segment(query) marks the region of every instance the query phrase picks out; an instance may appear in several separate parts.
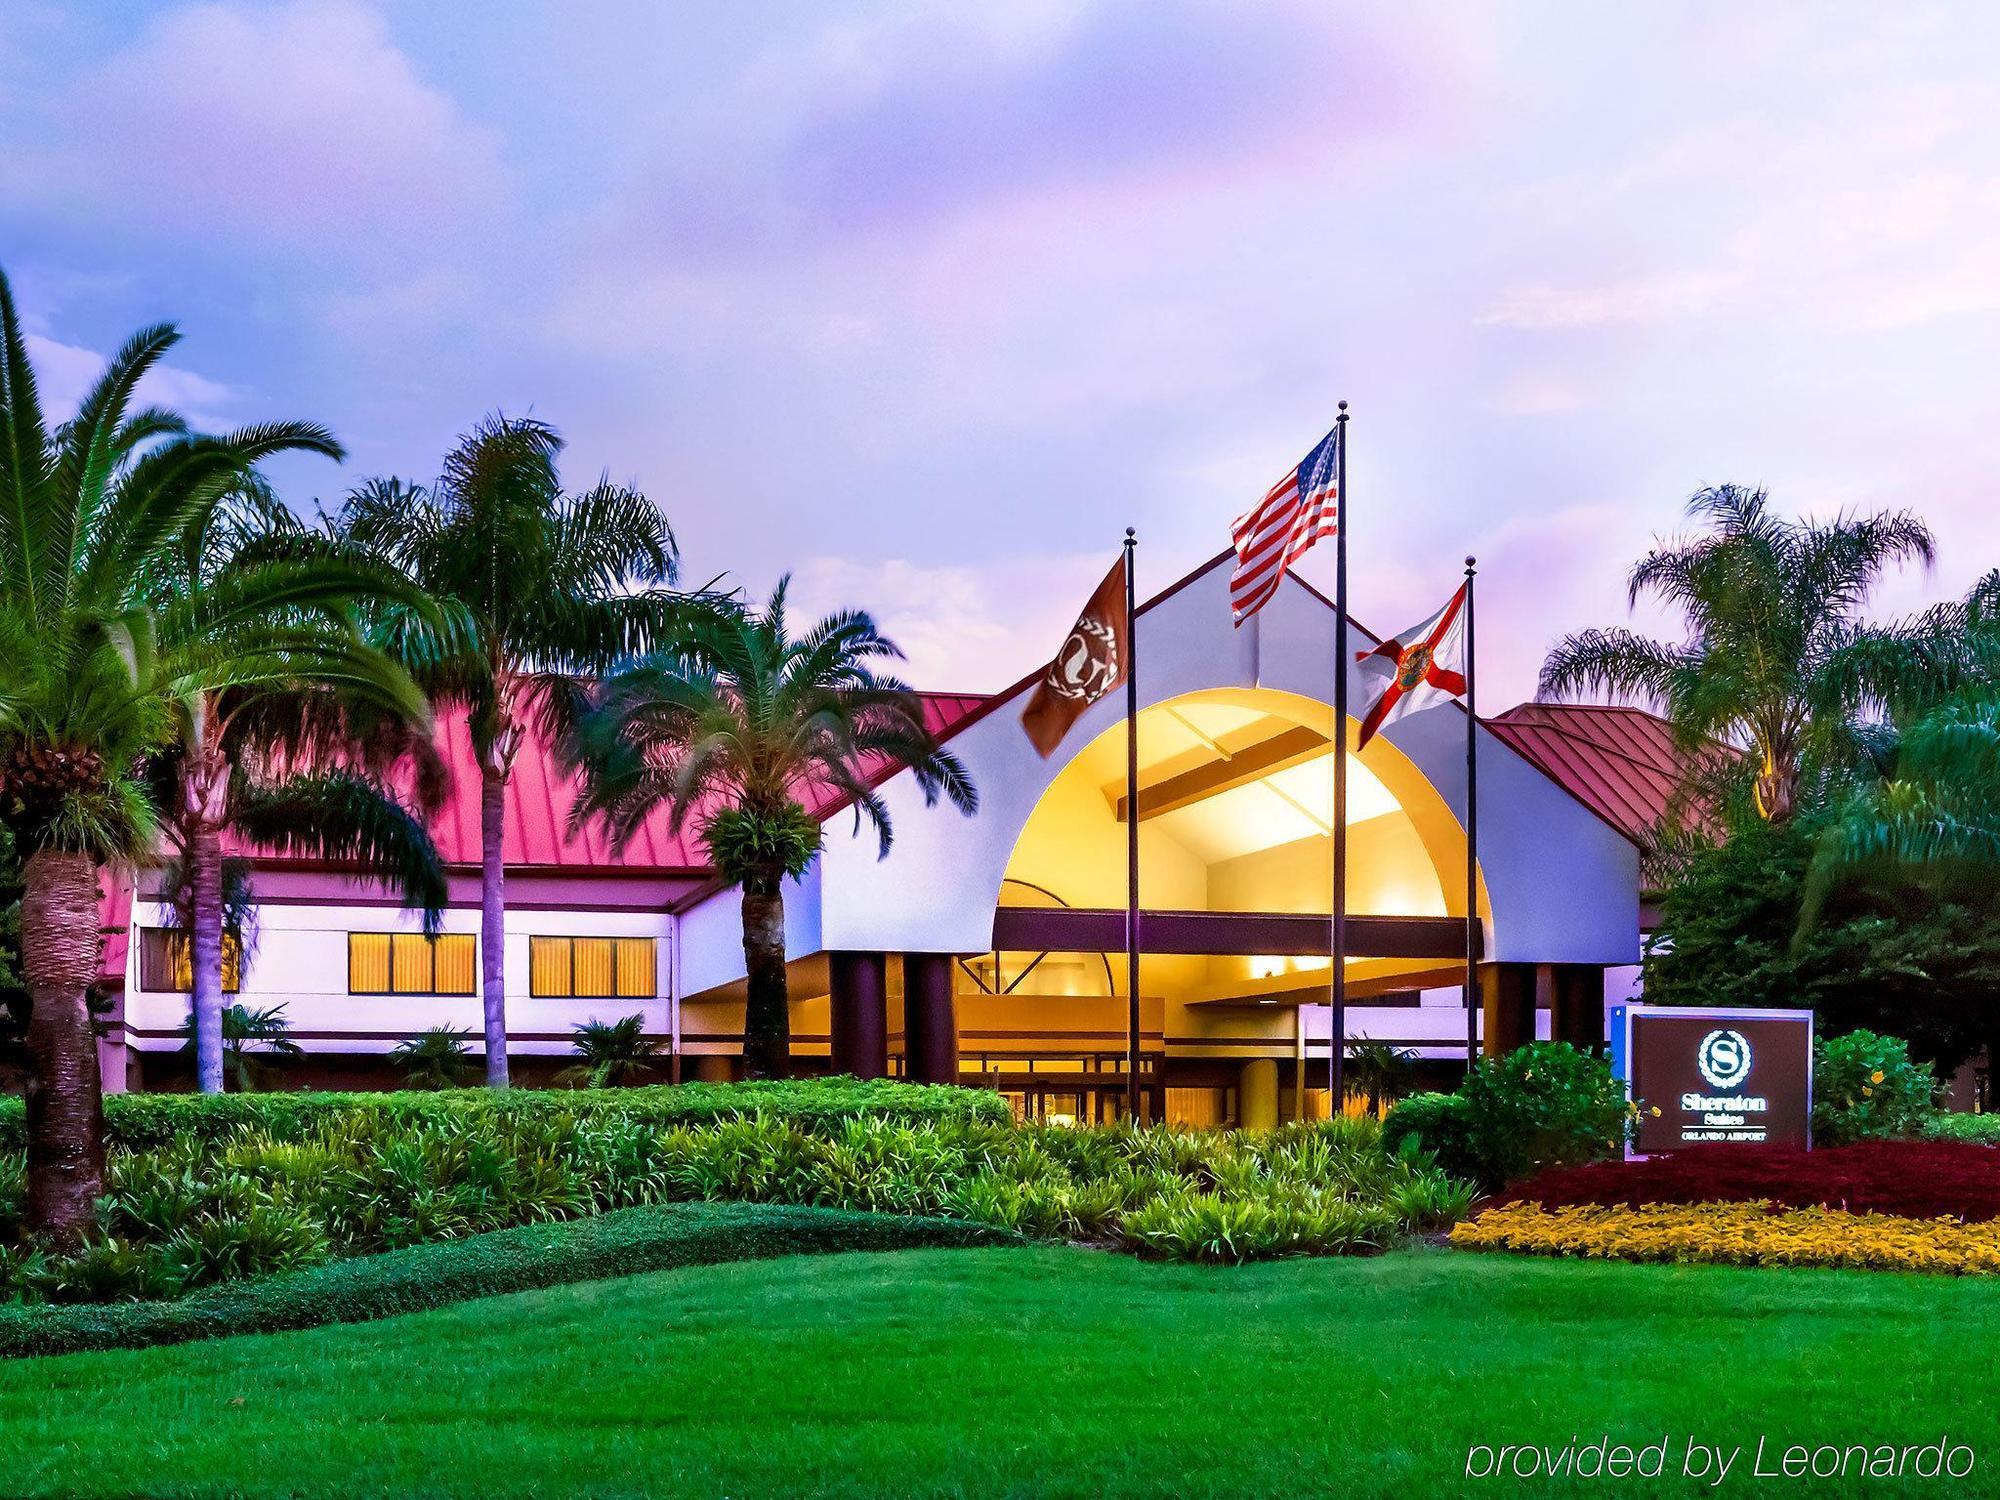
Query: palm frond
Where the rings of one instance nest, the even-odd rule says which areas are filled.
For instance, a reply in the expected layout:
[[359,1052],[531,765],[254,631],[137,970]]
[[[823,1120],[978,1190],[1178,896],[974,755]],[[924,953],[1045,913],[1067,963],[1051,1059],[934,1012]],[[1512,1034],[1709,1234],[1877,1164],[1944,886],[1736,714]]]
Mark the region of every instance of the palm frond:
[[354,865],[378,874],[401,893],[408,905],[422,913],[426,932],[437,933],[449,895],[442,860],[422,823],[382,787],[356,774],[338,772],[300,777],[250,788],[237,804],[235,823],[239,835],[254,845],[280,854]]

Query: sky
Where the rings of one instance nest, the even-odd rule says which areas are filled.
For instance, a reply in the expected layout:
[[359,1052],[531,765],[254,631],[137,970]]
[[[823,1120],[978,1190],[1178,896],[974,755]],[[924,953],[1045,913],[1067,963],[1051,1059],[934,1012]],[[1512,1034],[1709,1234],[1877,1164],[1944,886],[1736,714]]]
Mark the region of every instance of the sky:
[[[1007,5],[528,3],[475,7],[340,0],[182,4],[6,2],[0,9],[0,246],[53,408],[62,409],[131,330],[167,318],[186,334],[151,391],[215,429],[284,416],[329,423],[349,461],[285,460],[273,477],[304,512],[373,473],[429,478],[453,437],[491,410],[539,415],[566,435],[565,476],[635,481],[673,521],[689,582],[722,576],[760,596],[786,571],[806,606],[869,608],[908,650],[911,681],[954,691],[998,689],[1046,658],[1134,525],[1143,591],[1168,585],[1227,545],[1228,524],[1352,405],[1348,515],[1353,616],[1381,632],[1428,616],[1479,555],[1482,709],[1529,697],[1545,649],[1565,631],[1627,620],[1623,573],[1705,484],[1764,483],[1788,511],[1912,507],[1938,532],[1940,563],[1883,589],[1885,613],[1958,592],[2000,559],[2000,7],[1972,4],[1298,4],[1275,0],[1008,0]],[[1326,546],[1303,569],[1327,580]]]

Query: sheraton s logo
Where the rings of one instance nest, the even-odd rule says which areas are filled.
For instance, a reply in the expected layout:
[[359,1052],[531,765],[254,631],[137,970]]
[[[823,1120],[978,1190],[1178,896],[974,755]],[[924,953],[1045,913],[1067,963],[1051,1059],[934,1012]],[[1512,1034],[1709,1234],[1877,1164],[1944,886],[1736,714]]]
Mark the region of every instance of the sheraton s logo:
[[1710,1032],[1703,1038],[1698,1049],[1696,1061],[1699,1072],[1711,1086],[1720,1090],[1729,1090],[1741,1084],[1749,1075],[1752,1063],[1752,1048],[1741,1032],[1730,1029],[1719,1029]]

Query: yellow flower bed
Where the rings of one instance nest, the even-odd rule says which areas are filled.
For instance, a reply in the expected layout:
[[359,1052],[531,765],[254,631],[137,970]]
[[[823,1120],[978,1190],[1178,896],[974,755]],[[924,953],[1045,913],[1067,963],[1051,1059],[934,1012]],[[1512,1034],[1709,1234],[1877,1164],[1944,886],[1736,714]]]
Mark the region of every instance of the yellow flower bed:
[[1547,1209],[1532,1203],[1514,1203],[1486,1211],[1454,1227],[1450,1242],[1462,1248],[1631,1261],[1777,1266],[1843,1267],[1966,1275],[2000,1275],[2000,1221],[1969,1224],[1950,1218],[1923,1220],[1874,1213],[1858,1214],[1825,1208],[1775,1209],[1767,1203],[1714,1203],[1697,1205],[1567,1206]]

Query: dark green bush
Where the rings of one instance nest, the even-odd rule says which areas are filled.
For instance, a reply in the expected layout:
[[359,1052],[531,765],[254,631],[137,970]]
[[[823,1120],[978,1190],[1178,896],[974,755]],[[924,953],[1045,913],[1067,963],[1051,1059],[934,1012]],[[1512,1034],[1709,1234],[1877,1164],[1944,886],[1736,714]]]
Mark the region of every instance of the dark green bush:
[[0,1307],[0,1358],[170,1343],[235,1334],[289,1330],[389,1316],[483,1296],[690,1265],[808,1253],[1000,1244],[1012,1237],[988,1227],[940,1219],[761,1205],[704,1204],[638,1208],[568,1223],[533,1225],[326,1265],[311,1270],[216,1287],[178,1300],[61,1307]]
[[1442,1170],[1459,1177],[1478,1178],[1481,1174],[1479,1154],[1474,1147],[1466,1101],[1461,1095],[1432,1092],[1412,1095],[1393,1107],[1382,1122],[1382,1147],[1390,1156],[1404,1156],[1414,1152],[1428,1153]]
[[1461,1087],[1469,1135],[1484,1185],[1497,1188],[1548,1166],[1586,1163],[1622,1150],[1630,1112],[1624,1088],[1604,1061],[1561,1041],[1536,1041],[1497,1058],[1480,1059]]
[[[413,1126],[436,1122],[564,1115],[591,1119],[613,1118],[659,1126],[701,1122],[757,1113],[822,1123],[863,1116],[911,1120],[1005,1121],[1011,1117],[1004,1099],[986,1091],[892,1081],[835,1078],[722,1084],[694,1083],[597,1090],[421,1091],[362,1093],[305,1092],[206,1096],[187,1094],[117,1094],[105,1098],[107,1143],[115,1149],[146,1149],[185,1134],[216,1141],[249,1126],[277,1139],[301,1139],[327,1126]],[[0,1148],[22,1148],[25,1142],[22,1100],[0,1096]]]
[[1816,1046],[1812,1119],[1814,1144],[1843,1145],[1860,1139],[1917,1135],[1935,1114],[1936,1081],[1929,1063],[1914,1063],[1904,1040],[1858,1029],[1841,1037],[1821,1038]]

